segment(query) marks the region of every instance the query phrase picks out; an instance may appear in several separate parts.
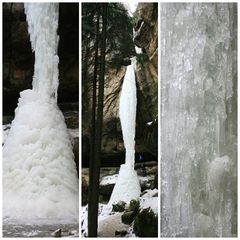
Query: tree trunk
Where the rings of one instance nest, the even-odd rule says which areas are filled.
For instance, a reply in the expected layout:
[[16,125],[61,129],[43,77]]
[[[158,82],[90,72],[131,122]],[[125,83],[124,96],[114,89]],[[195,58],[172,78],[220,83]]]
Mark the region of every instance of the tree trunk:
[[98,64],[98,55],[99,35],[99,13],[97,17],[96,33],[95,52],[94,73],[93,79],[92,98],[92,105],[91,126],[90,133],[91,131],[90,148],[90,152],[89,173],[89,179],[88,200],[88,229],[89,235],[90,237],[93,233],[91,226],[94,226],[93,221],[95,221],[93,218],[95,215],[93,206],[94,202],[95,195],[93,190],[94,190],[92,186],[95,184],[94,181],[94,165],[95,139],[95,135],[96,107],[96,86],[97,82]]
[[[103,112],[104,90],[105,65],[106,38],[107,13],[107,3],[102,3],[102,28],[100,53],[100,65],[99,78],[98,101],[97,116],[95,132],[94,137],[95,135],[95,141],[93,146],[94,150],[92,157],[93,157],[93,161],[90,166],[89,171],[89,176],[91,180],[91,185],[89,182],[89,187],[90,195],[89,193],[88,218],[88,237],[97,237],[98,217],[98,210],[99,188],[99,180],[101,160],[101,150],[102,134]],[[96,92],[96,87],[95,90]]]

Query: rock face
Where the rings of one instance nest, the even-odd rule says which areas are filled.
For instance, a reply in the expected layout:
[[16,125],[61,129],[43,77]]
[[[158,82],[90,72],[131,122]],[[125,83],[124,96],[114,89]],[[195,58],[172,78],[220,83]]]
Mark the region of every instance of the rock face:
[[[24,11],[24,7],[23,3],[4,3],[3,6],[3,115],[12,115],[17,105],[17,101],[19,96],[19,92],[23,90],[31,87],[33,73],[34,55],[31,50],[31,46],[28,33],[26,18]],[[70,3],[60,3],[59,8],[59,34],[60,38],[59,45],[59,54],[60,62],[59,66],[60,80],[58,92],[58,102],[78,102],[79,73],[78,68],[78,44],[79,46],[78,35],[79,28],[78,23],[78,4]]]
[[[124,148],[121,136],[121,129],[120,122],[118,118],[119,97],[120,97],[121,86],[125,73],[127,67],[123,66],[118,69],[112,68],[107,69],[106,74],[105,83],[106,81],[104,92],[104,110],[103,117],[104,115],[103,130],[103,134],[102,145],[104,152],[109,153],[116,152],[120,152],[124,150]],[[91,88],[85,91],[83,85],[83,91],[82,100],[83,104],[82,115],[82,143],[84,151],[84,157],[87,157],[89,153],[89,148],[91,123],[90,118],[91,120],[91,102],[92,98],[91,93]]]
[[137,143],[144,145],[147,149],[156,154],[157,152],[157,128],[158,130],[157,121],[157,116],[158,108],[157,110],[158,82],[158,3],[139,3],[136,11],[134,15],[135,19],[135,24],[134,28],[135,32],[134,42],[137,47],[141,48],[142,53],[137,55],[136,76],[137,85],[138,91],[138,110],[137,115],[138,123],[137,134],[141,137],[141,141],[137,141]]
[[134,15],[135,15],[136,19],[137,19],[134,27],[136,34],[135,32],[134,43],[135,43],[137,47],[141,48],[143,52],[147,54],[150,65],[152,65],[150,68],[155,81],[157,81],[158,56],[158,4],[156,3],[139,3],[136,11]]

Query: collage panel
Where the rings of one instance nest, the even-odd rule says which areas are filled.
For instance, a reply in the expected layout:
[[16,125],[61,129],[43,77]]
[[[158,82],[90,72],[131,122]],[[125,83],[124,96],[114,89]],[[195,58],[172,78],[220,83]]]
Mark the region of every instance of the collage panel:
[[78,113],[79,103],[79,3],[18,3],[2,3],[3,25],[3,82],[2,90],[3,102],[3,128],[2,171],[3,191],[2,195],[3,237],[54,237],[79,236],[79,204],[78,155],[79,119]]
[[158,237],[158,114],[158,3],[112,3],[82,3],[82,30],[82,81],[81,85],[82,91],[82,185],[81,231],[82,237]]
[[161,237],[237,237],[237,3],[161,3],[161,113]]

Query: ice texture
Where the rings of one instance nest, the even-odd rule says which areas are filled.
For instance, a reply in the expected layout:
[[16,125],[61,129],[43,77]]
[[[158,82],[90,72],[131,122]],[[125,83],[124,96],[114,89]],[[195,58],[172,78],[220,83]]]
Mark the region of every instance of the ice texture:
[[162,194],[161,209],[161,231],[163,237],[232,237],[237,235],[237,91],[237,5],[233,3],[161,3],[161,10],[161,190]]
[[58,59],[57,55],[58,38],[57,34],[58,20],[58,4],[54,3],[26,3],[25,7],[31,40],[32,48],[35,53],[35,63],[34,70],[33,89],[29,89],[21,92],[17,107],[15,111],[15,117],[11,124],[11,128],[3,147],[3,218],[18,219],[22,222],[25,219],[45,219],[64,222],[78,221],[78,182],[75,162],[70,139],[65,122],[64,117],[57,105],[58,69]]
[[51,95],[53,98],[57,99],[57,91],[59,82],[58,77],[58,68],[59,58],[57,54],[59,37],[57,34],[59,9],[59,5],[57,3],[53,4],[31,3],[26,3],[24,4],[26,16],[28,24],[28,31],[29,31],[32,49],[35,53],[35,58],[34,73],[32,85],[34,90],[40,93],[43,97]]
[[134,67],[134,59],[132,59],[133,64],[128,66],[126,72],[123,83],[122,88],[120,99],[119,109],[119,113],[121,124],[125,149],[126,149],[125,164],[121,165],[118,178],[110,199],[109,204],[120,201],[124,201],[127,203],[134,199],[139,197],[141,192],[139,180],[136,171],[134,170],[135,156],[135,138],[136,116],[136,108],[137,102],[136,91],[136,87]]
[[135,155],[135,139],[136,117],[136,110],[137,102],[136,91],[135,74],[133,65],[129,65],[127,68],[124,79],[120,98],[119,109],[119,115],[122,129],[124,144],[126,151],[126,155],[125,159],[126,165],[130,165],[131,169],[132,168],[134,167]]

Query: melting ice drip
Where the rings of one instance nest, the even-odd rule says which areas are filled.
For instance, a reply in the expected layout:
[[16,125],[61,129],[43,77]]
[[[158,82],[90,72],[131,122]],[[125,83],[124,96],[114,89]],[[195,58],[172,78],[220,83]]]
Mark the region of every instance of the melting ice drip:
[[122,89],[120,100],[120,107],[119,112],[122,130],[123,134],[123,138],[126,151],[125,164],[121,165],[121,166],[118,178],[110,199],[109,204],[116,202],[123,201],[127,203],[133,199],[137,199],[140,195],[140,186],[137,174],[134,169],[135,155],[135,138],[136,116],[136,108],[137,102],[136,91],[135,74],[133,64],[128,66],[124,79]]
[[57,54],[58,40],[57,30],[58,26],[58,4],[54,3],[26,3],[25,8],[32,47],[32,49],[35,53],[35,61],[33,83],[33,90],[29,89],[21,92],[18,104],[9,134],[3,148],[3,213],[4,217],[24,219],[59,219],[63,220],[67,222],[78,218],[78,182],[76,169],[72,147],[63,115],[57,105],[58,71],[58,58]]
[[230,237],[235,235],[237,231],[237,179],[236,175],[237,163],[237,96],[236,92],[237,80],[236,44],[237,40],[236,5],[229,3],[190,3],[186,4],[178,3],[162,3],[161,8],[161,105],[161,162],[162,222],[161,231],[163,237]]

